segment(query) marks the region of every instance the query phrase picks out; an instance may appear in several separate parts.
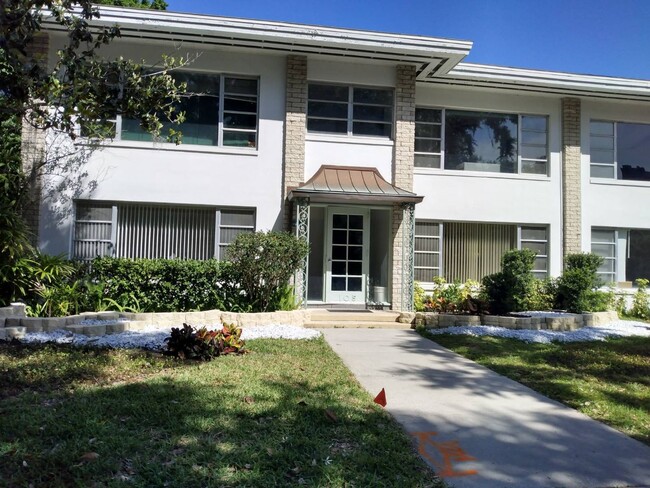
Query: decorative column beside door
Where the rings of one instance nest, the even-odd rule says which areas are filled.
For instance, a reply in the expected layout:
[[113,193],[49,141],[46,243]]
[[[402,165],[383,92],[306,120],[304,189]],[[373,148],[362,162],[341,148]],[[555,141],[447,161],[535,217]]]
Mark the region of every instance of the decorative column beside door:
[[412,311],[414,302],[414,245],[415,223],[415,203],[403,203],[401,206],[403,211],[402,230],[402,305],[401,309],[405,311]]
[[[296,210],[296,234],[298,238],[304,239],[309,243],[309,229],[310,207],[310,202],[308,198],[296,198],[294,202]],[[301,308],[306,308],[307,304],[307,288],[308,266],[308,256],[306,256],[303,261],[300,267],[295,274],[294,283],[296,301],[299,300]]]

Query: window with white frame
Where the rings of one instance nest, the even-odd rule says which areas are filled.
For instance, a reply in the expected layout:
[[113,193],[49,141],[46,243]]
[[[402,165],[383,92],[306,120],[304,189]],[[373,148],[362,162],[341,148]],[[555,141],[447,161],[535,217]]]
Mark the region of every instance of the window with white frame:
[[415,228],[414,257],[414,276],[416,281],[429,282],[436,276],[444,276],[448,282],[458,281],[463,282],[469,279],[480,281],[484,276],[500,271],[502,255],[508,250],[527,248],[535,251],[536,255],[533,271],[534,276],[541,279],[548,276],[548,231],[546,226],[520,226],[508,224],[453,222],[441,223],[421,220],[417,220]]
[[650,181],[650,124],[629,123],[608,121],[592,120],[590,124],[590,148],[591,176],[597,178],[605,178],[627,180]]
[[[176,80],[187,83],[187,88],[178,105],[178,110],[185,113],[185,121],[178,126],[166,122],[161,130],[161,139],[167,133],[170,127],[181,132],[183,144],[196,145],[238,147],[253,148],[257,147],[258,131],[258,78],[253,78],[194,72],[177,71],[172,74]],[[153,141],[152,136],[142,129],[138,120],[118,116],[114,121],[109,122],[115,126],[113,131],[115,140],[132,141]]]
[[374,136],[388,138],[392,137],[393,127],[393,115],[394,97],[392,89],[349,86],[317,83],[309,83],[308,88],[307,128],[309,132],[365,136]]
[[414,276],[414,280],[424,282],[431,282],[435,276],[441,276],[441,262],[440,258],[441,252],[441,225],[436,222],[421,221],[419,219],[415,224]]
[[110,256],[128,258],[144,258],[207,259],[212,258],[225,259],[225,250],[240,233],[255,231],[255,214],[253,210],[245,209],[216,209],[212,207],[157,205],[149,205],[126,203],[111,204],[102,202],[80,201],[76,203],[76,215],[72,254],[75,259],[84,260],[91,260],[99,256]]
[[633,283],[639,278],[650,279],[650,229],[611,229],[594,227],[591,231],[591,251],[602,257],[604,261],[598,271],[605,283],[622,281]]
[[542,279],[548,277],[548,234],[547,227],[543,226],[521,226],[519,232],[519,249],[529,249],[535,252],[536,256],[533,267],[533,275],[537,278]]
[[442,168],[450,170],[548,175],[548,118],[544,116],[465,111],[417,107],[415,118],[415,166],[426,168]]
[[604,283],[616,282],[617,242],[617,230],[601,229],[593,228],[591,232],[591,251],[603,258],[603,262],[598,270],[598,273]]

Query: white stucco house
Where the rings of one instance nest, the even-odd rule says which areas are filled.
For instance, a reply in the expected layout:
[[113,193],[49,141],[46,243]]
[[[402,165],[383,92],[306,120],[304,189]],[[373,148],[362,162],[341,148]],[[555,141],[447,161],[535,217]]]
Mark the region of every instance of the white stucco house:
[[[100,25],[121,25],[122,37],[105,50],[106,56],[122,56],[153,63],[163,54],[201,55],[177,74],[198,94],[185,102],[184,143],[180,146],[152,140],[133,120],[115,119],[115,137],[92,155],[83,170],[82,190],[62,204],[53,193],[44,195],[39,216],[39,246],[43,251],[83,259],[104,255],[127,257],[222,258],[224,249],[238,233],[256,230],[290,230],[308,238],[312,249],[304,270],[298,275],[299,292],[306,305],[385,303],[398,310],[410,308],[414,279],[425,285],[438,275],[450,281],[476,279],[497,270],[504,250],[527,247],[537,251],[536,276],[559,276],[565,254],[591,250],[606,258],[601,272],[606,280],[623,284],[650,275],[650,81],[636,80],[463,63],[473,44],[467,41],[179,13],[102,7]],[[49,31],[46,48],[51,60],[63,41],[61,32]]]

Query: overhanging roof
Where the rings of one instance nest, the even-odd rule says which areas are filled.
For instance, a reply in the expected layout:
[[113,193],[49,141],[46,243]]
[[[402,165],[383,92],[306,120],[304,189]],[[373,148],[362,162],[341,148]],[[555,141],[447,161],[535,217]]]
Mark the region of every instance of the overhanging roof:
[[420,203],[424,197],[397,187],[386,181],[376,168],[371,168],[348,166],[323,165],[306,183],[290,191],[288,196],[290,200],[306,196],[312,202],[322,202],[333,203],[338,202],[361,203]]
[[[153,10],[100,6],[100,19],[91,21],[96,25],[108,26],[119,25],[123,38],[128,38],[175,41],[187,44],[224,46],[259,49],[298,54],[343,57],[354,60],[363,59],[415,64],[420,74],[444,73],[448,71],[468,54],[472,46],[470,41],[411,35],[392,34],[379,32],[257,20]],[[60,25],[47,18],[44,23],[53,31],[60,30]]]
[[496,89],[515,90],[519,92],[545,93],[578,96],[639,101],[650,101],[650,81],[646,80],[590,75],[562,72],[538,70],[466,63],[459,63],[451,71],[440,77],[433,76],[417,79],[419,81],[456,86],[461,85]]

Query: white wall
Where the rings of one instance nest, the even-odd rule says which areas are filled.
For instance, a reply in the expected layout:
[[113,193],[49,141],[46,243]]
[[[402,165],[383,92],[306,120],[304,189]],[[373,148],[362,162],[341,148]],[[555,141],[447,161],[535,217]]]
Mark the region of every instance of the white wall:
[[418,85],[416,93],[416,105],[452,109],[480,110],[521,114],[536,114],[549,116],[550,176],[512,175],[477,172],[415,168],[414,190],[425,197],[423,203],[416,205],[416,218],[443,221],[493,222],[501,223],[540,224],[549,226],[550,261],[549,268],[552,275],[561,273],[561,131],[560,102],[559,98],[484,91],[475,89],[450,88]]
[[[366,137],[353,137],[307,133],[305,152],[305,181],[312,177],[321,165],[334,165],[372,167],[377,168],[387,181],[392,180],[393,141],[382,138]],[[391,88],[395,86],[396,78],[396,73],[394,65],[369,65],[356,62],[344,62],[319,59],[310,59],[308,65],[308,80],[355,85],[362,85]]]
[[591,247],[590,239],[592,227],[604,227],[628,229],[650,229],[650,182],[594,178],[590,178],[589,123],[591,119],[607,120],[625,122],[650,123],[650,111],[648,105],[643,103],[594,101],[587,100],[582,102],[581,120],[582,158],[581,174],[582,186],[582,208],[583,250],[588,251]]
[[[158,202],[201,205],[253,207],[257,209],[257,228],[262,230],[280,227],[284,107],[286,57],[282,55],[256,55],[233,52],[218,52],[207,48],[199,50],[181,47],[177,52],[172,45],[154,44],[135,45],[130,42],[118,41],[107,52],[107,56],[130,54],[138,61],[142,59],[149,63],[159,60],[162,53],[191,56],[201,51],[200,57],[187,69],[233,74],[259,76],[260,82],[258,147],[254,150],[243,148],[217,148],[202,146],[143,143],[130,141],[107,143],[103,149],[94,153],[84,168],[87,175],[81,185],[81,192],[75,197],[115,201]],[[71,203],[48,199],[44,202],[41,216],[41,248],[50,253],[68,253],[72,225]]]

